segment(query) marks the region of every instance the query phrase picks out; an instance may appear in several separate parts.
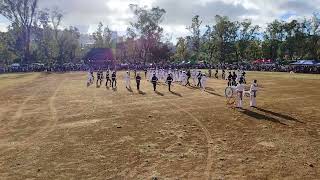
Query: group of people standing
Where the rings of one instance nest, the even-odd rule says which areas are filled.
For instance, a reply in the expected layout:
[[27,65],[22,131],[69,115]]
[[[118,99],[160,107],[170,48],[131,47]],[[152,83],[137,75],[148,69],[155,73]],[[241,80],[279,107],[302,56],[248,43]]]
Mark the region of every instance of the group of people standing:
[[[199,70],[189,70],[185,71],[181,70],[161,69],[148,69],[144,71],[145,79],[151,83],[155,92],[157,90],[157,86],[161,81],[167,85],[170,92],[171,92],[173,83],[177,83],[184,86],[189,86],[193,85],[205,91],[207,82],[207,75]],[[243,71],[237,70],[239,71],[229,72],[227,79],[225,76],[225,72],[226,71],[222,70],[222,79],[228,80],[228,86],[232,87],[236,90],[237,94],[237,107],[242,109],[243,105],[243,99],[245,91],[245,86],[246,82],[245,77],[246,73]],[[98,70],[97,75],[96,85],[101,86],[104,78],[106,81],[105,86],[108,87],[117,88],[117,75],[115,71],[111,72],[110,70],[106,71],[105,76],[102,70]],[[256,97],[258,89],[257,80],[254,80],[253,84],[250,87],[250,107],[256,107]],[[124,76],[125,85],[127,89],[131,89],[131,78],[130,71],[127,71]],[[142,78],[140,74],[133,70],[136,83],[136,87],[139,92]],[[87,85],[93,84],[95,79],[93,71],[88,71],[88,80]],[[217,69],[214,76],[218,79],[218,75],[219,71]],[[213,76],[211,70],[209,70],[209,77]]]
[[[156,91],[158,83],[162,81],[163,82],[168,85],[168,90],[171,91],[172,83],[177,83],[184,86],[191,86],[192,82],[189,81],[193,80],[193,85],[205,90],[207,82],[207,75],[199,70],[189,70],[185,71],[179,70],[152,69],[148,69],[143,72],[145,72],[145,77],[148,81],[152,83],[154,91]],[[109,87],[110,82],[110,87],[115,88],[117,87],[117,75],[115,71],[112,72],[108,69],[105,74],[102,70],[98,70],[97,73],[96,85],[100,87],[102,85],[103,79],[106,79],[105,87]],[[127,71],[124,77],[125,84],[127,89],[131,89],[131,78],[130,71]],[[136,82],[137,90],[140,90],[140,86],[142,78],[140,74],[133,70]],[[94,83],[95,79],[93,71],[89,71],[88,76],[87,87]]]
[[206,87],[207,78],[206,74],[196,70],[189,70],[185,71],[181,70],[174,70],[168,69],[170,70],[162,69],[147,69],[145,73],[147,80],[153,83],[156,81],[162,81],[169,85],[169,91],[171,91],[171,84],[174,83],[174,82],[184,86],[191,86],[191,84],[190,80],[192,79],[193,83],[193,85],[198,87],[204,90]]
[[[243,99],[245,92],[245,86],[243,81],[242,78],[236,86],[235,85],[235,90],[237,94],[237,102],[236,107],[242,109],[243,107]],[[252,84],[248,93],[249,93],[250,99],[250,107],[256,108],[257,106],[256,98],[257,96],[258,87],[257,80],[254,80]]]

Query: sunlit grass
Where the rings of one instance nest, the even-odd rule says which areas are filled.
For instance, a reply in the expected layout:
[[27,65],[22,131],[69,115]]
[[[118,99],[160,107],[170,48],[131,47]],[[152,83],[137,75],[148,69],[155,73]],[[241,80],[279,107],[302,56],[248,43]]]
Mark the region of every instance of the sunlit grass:
[[0,74],[0,89],[8,87],[14,85],[16,85],[27,82],[30,82],[40,76],[41,73],[14,73],[10,74]]

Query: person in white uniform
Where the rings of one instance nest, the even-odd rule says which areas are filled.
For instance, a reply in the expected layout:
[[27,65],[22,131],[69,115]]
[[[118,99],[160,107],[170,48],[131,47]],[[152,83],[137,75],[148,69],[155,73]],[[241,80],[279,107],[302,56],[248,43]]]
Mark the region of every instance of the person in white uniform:
[[89,70],[87,80],[87,86],[90,86],[93,82],[93,77],[91,72]]
[[243,81],[239,81],[239,83],[236,87],[237,97],[237,108],[241,108],[242,110],[243,106],[243,96],[245,88],[243,84]]
[[196,70],[192,70],[191,77],[192,75],[193,85],[196,85],[197,73],[197,71]]
[[253,83],[250,88],[250,107],[255,107],[255,108],[257,107],[256,98],[258,89],[257,80],[254,80]]
[[127,70],[125,77],[125,81],[126,87],[127,89],[131,89],[130,76],[129,70],[128,72]]
[[206,74],[203,73],[201,79],[201,87],[203,91],[207,88],[206,87],[207,79]]

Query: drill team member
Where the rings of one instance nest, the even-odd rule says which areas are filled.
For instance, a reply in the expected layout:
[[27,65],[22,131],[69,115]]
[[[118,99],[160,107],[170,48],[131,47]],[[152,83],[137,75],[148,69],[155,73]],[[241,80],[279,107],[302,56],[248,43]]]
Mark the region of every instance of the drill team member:
[[97,79],[96,84],[97,86],[101,86],[103,79],[103,71],[99,70],[98,69],[97,75]]
[[116,88],[117,86],[116,73],[117,72],[113,72],[112,75],[112,88]]
[[237,81],[236,81],[238,76],[236,74],[234,70],[232,77],[232,84],[233,86],[237,86]]
[[87,87],[89,87],[92,83],[93,85],[93,77],[91,73],[92,72],[88,72],[87,83]]
[[247,84],[246,79],[246,72],[244,71],[243,70],[242,75],[244,84]]
[[218,79],[218,69],[217,69],[215,74],[215,78]]
[[110,82],[110,86],[111,86],[111,82],[109,69],[106,73],[106,87],[108,87],[108,82]]
[[231,72],[229,72],[228,79],[228,86],[231,87],[233,85],[232,80],[233,76],[232,76]]
[[206,74],[203,74],[201,78],[201,86],[202,90],[205,90],[206,89],[207,79]]
[[126,87],[127,89],[131,89],[130,76],[129,70],[128,72],[127,70],[125,77],[125,81]]
[[225,70],[223,68],[222,73],[222,79],[225,80]]
[[237,108],[241,108],[242,110],[243,106],[243,96],[245,88],[242,81],[239,81],[239,83],[236,88],[237,94],[237,98],[238,102],[237,104]]
[[198,80],[197,88],[198,87],[200,87],[201,89],[202,85],[201,84],[202,74],[200,70],[197,76]]
[[187,74],[187,82],[186,86],[189,86],[187,85],[191,86],[190,82],[191,74],[190,70],[188,70],[186,76]]
[[139,73],[138,73],[136,77],[137,90],[140,91],[140,87],[141,77]]
[[254,80],[253,83],[250,88],[250,107],[257,107],[256,101],[256,97],[258,89],[257,80]]
[[153,74],[153,76],[151,80],[151,81],[153,85],[154,91],[156,91],[156,86],[158,81],[158,77],[157,79],[156,74]]
[[169,89],[170,93],[171,91],[171,85],[173,81],[173,79],[171,75],[172,74],[168,74],[167,80],[166,81],[168,85]]

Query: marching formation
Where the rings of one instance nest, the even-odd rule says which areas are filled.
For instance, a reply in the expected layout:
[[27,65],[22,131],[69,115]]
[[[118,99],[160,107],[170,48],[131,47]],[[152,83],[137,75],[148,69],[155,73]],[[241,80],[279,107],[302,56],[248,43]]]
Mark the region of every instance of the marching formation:
[[[212,78],[212,70],[209,68],[208,75],[200,70],[190,70],[182,71],[184,70],[158,69],[148,69],[144,71],[145,79],[151,83],[154,91],[157,91],[157,87],[160,82],[164,83],[168,86],[168,90],[172,93],[172,84],[176,83],[183,86],[190,86],[194,85],[202,90],[206,90],[207,82],[208,78]],[[239,108],[243,108],[243,98],[246,94],[250,99],[250,107],[257,107],[256,99],[258,89],[257,80],[254,80],[251,86],[249,91],[245,91],[246,77],[246,72],[240,70],[229,72],[227,78],[225,70],[222,70],[221,76],[222,80],[227,80],[227,88],[230,88],[232,92],[232,98],[235,94],[237,100],[236,107]],[[116,71],[111,72],[110,70],[107,70],[105,74],[102,70],[98,70],[97,73],[96,85],[100,87],[104,79],[106,80],[105,85],[107,87],[117,88],[117,75]],[[133,70],[136,83],[136,88],[139,92],[142,78],[140,73],[135,70]],[[127,71],[124,76],[124,80],[126,88],[131,90],[131,78],[130,71]],[[88,71],[87,87],[94,83],[95,79],[94,72],[92,71]],[[219,80],[219,72],[217,69],[213,77]]]

